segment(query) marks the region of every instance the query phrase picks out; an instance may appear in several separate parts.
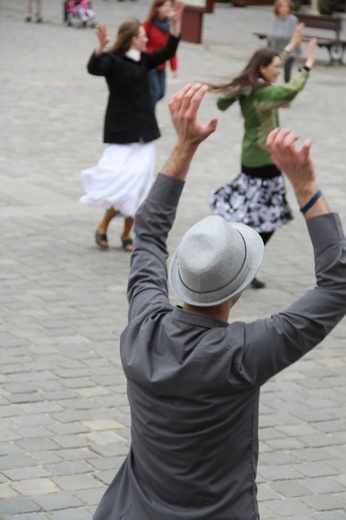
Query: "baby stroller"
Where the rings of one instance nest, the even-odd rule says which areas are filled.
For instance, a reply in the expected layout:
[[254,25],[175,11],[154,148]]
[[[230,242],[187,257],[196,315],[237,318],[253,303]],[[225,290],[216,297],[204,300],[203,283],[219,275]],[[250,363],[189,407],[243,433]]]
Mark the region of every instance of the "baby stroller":
[[64,20],[66,25],[76,27],[89,27],[93,28],[96,27],[95,14],[92,8],[92,4],[90,0],[66,0],[64,3]]

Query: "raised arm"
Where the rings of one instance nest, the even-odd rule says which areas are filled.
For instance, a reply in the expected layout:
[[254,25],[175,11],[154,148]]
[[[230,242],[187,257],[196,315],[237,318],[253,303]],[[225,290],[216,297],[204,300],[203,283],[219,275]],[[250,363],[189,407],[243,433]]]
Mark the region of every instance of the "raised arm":
[[104,49],[109,42],[109,38],[107,33],[107,29],[105,25],[97,25],[96,30],[96,34],[98,41],[98,45],[94,51],[96,56],[99,56],[104,50]]
[[206,126],[197,121],[198,109],[208,88],[200,85],[192,86],[188,85],[174,96],[169,103],[171,117],[177,133],[177,141],[162,171],[158,176],[146,200],[139,209],[135,218],[135,235],[134,250],[132,254],[128,288],[128,297],[130,306],[129,319],[143,319],[156,308],[161,312],[170,305],[168,300],[167,277],[167,269],[166,262],[168,255],[166,240],[174,221],[178,204],[184,185],[190,163],[200,143],[216,130],[217,120],[213,118]]
[[208,87],[198,84],[194,86],[188,85],[173,96],[169,103],[169,107],[172,121],[178,136],[177,142],[171,154],[162,171],[164,175],[182,180],[185,180],[189,166],[194,154],[200,143],[215,131],[217,126],[217,118],[211,119],[207,125],[202,124],[197,121],[198,110],[204,96],[208,90]]
[[292,35],[291,39],[288,44],[284,47],[284,51],[285,51],[289,54],[295,49],[296,49],[301,42],[302,42],[303,36],[302,32],[304,28],[304,24],[302,23],[298,23]]
[[175,0],[172,10],[171,19],[170,29],[170,33],[175,36],[179,36],[180,32],[180,28],[183,11],[185,7],[185,4],[180,0]]
[[283,170],[293,186],[298,203],[304,215],[307,219],[313,217],[331,213],[323,196],[319,195],[320,191],[317,184],[315,169],[310,156],[310,151],[312,143],[311,139],[307,139],[299,150],[294,146],[300,137],[289,130],[281,129],[275,129],[269,135],[267,139],[267,146],[271,154],[274,161],[281,170]]
[[[298,136],[289,130],[276,129],[268,135],[267,145],[274,161],[285,173],[292,184],[299,204],[304,215],[314,252],[316,282],[314,286],[285,310],[275,314],[269,318],[251,323],[246,327],[247,344],[246,351],[240,361],[240,373],[244,375],[252,385],[261,385],[271,377],[296,361],[321,342],[344,316],[346,312],[346,242],[339,216],[331,212],[318,187],[315,170],[310,156],[311,140],[307,139],[299,149],[296,144]],[[287,248],[286,257],[290,262],[290,252]]]

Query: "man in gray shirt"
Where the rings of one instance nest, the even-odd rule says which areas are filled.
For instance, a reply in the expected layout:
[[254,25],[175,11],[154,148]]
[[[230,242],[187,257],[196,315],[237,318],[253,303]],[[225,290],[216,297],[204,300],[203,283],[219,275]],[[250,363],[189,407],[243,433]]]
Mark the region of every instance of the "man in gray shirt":
[[182,307],[172,307],[168,298],[166,261],[168,256],[166,240],[174,221],[177,207],[191,160],[200,143],[216,130],[217,120],[213,119],[205,126],[197,121],[198,108],[208,88],[197,85],[185,87],[170,100],[171,115],[178,137],[173,151],[136,216],[136,237],[128,285],[129,322],[121,337],[121,358],[127,379],[132,425],[132,441],[128,456],[102,499],[93,520],[255,520],[259,519],[255,484],[258,453],[258,408],[260,387],[270,378],[314,348],[344,316],[346,308],[346,244],[339,216],[331,213],[317,185],[314,168],[310,158],[311,141],[306,141],[299,151],[295,146],[296,136],[288,130],[274,130],[268,137],[267,145],[275,161],[291,182],[306,222],[315,257],[316,285],[283,312],[251,323],[228,322],[231,309],[255,275],[263,257],[263,244],[255,232],[243,225],[228,223],[218,216],[208,217],[191,228],[183,238],[171,261],[169,277],[173,291],[184,302]]

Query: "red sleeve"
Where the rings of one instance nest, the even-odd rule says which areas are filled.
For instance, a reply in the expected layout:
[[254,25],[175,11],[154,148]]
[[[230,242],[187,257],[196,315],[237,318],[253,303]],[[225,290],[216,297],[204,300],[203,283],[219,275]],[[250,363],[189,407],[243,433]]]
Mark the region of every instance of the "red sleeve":
[[176,53],[170,60],[170,67],[172,71],[177,71],[178,67],[178,62]]

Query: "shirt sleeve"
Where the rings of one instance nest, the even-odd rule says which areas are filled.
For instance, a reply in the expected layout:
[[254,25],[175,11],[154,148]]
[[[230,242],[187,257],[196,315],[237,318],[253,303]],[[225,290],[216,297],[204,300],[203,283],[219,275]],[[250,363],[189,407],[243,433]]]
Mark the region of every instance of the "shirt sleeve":
[[129,320],[141,315],[144,319],[156,306],[161,309],[165,306],[169,306],[167,280],[167,267],[166,263],[168,255],[166,243],[169,232],[174,222],[177,207],[185,182],[159,174],[147,198],[137,211],[135,218],[135,233],[134,250],[131,257],[131,264],[128,287],[129,315]]
[[308,219],[307,224],[314,250],[315,264],[316,286],[301,297],[284,311],[264,320],[258,320],[245,326],[244,333],[244,349],[239,350],[236,368],[239,376],[249,384],[256,386],[260,386],[273,376],[299,359],[322,341],[344,316],[346,312],[346,243],[340,219],[336,213]]
[[114,59],[107,53],[103,53],[97,57],[94,51],[91,56],[87,65],[87,69],[90,74],[98,76],[106,76],[110,74],[114,68],[116,63]]
[[216,102],[218,110],[224,111],[230,107],[236,100],[238,98],[234,97],[219,97]]
[[302,69],[290,79],[291,80],[283,85],[278,86],[272,85],[268,85],[256,88],[256,109],[259,111],[266,111],[273,108],[278,108],[284,103],[288,102],[294,99],[297,94],[303,89],[309,77],[309,71]]
[[180,37],[176,37],[170,34],[166,45],[159,49],[150,53],[145,53],[144,55],[146,60],[147,68],[150,69],[154,68],[170,59],[175,55],[180,39]]

